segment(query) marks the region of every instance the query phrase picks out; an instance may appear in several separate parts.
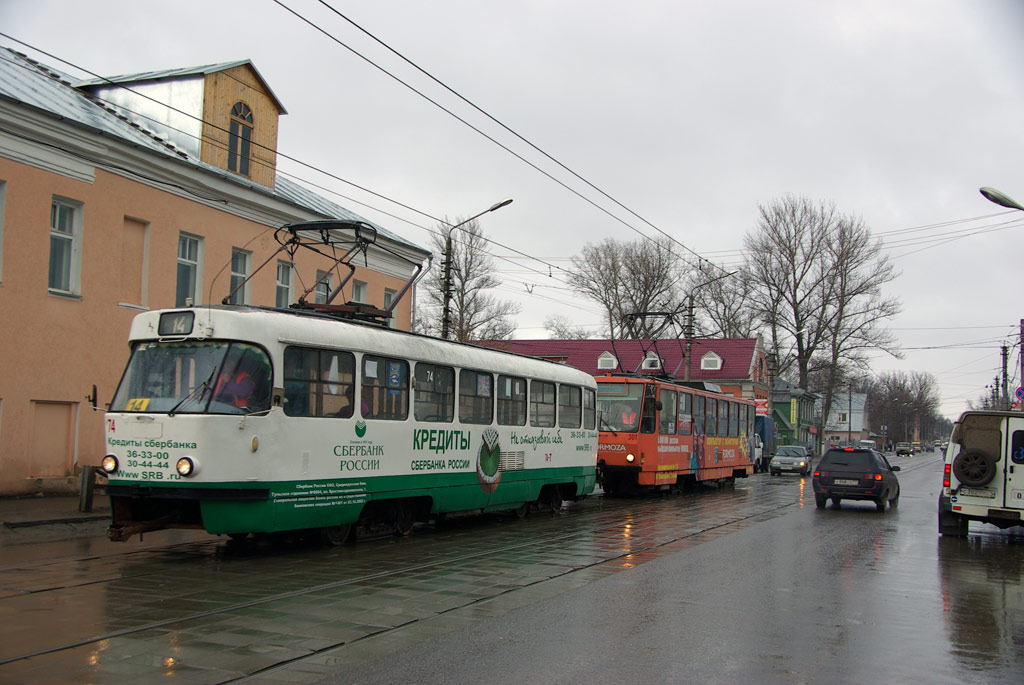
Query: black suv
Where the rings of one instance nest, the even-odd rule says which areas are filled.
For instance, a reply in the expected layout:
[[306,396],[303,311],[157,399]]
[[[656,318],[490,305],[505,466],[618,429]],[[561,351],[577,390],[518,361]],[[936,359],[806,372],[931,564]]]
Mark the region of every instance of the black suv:
[[824,508],[828,499],[838,508],[842,499],[874,501],[879,512],[884,511],[886,502],[892,507],[898,506],[900,487],[894,472],[900,470],[900,466],[891,466],[882,454],[869,448],[833,448],[826,451],[813,474],[812,484],[817,508]]

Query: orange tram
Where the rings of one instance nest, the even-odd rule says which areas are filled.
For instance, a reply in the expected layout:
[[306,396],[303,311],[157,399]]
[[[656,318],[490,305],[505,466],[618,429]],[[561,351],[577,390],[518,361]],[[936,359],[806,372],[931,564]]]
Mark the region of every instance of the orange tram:
[[736,477],[746,477],[754,471],[753,450],[755,410],[754,402],[657,378],[607,375],[598,378],[597,412],[600,435],[598,449],[598,481],[606,494],[611,496],[649,491],[686,489],[700,483],[733,484]]

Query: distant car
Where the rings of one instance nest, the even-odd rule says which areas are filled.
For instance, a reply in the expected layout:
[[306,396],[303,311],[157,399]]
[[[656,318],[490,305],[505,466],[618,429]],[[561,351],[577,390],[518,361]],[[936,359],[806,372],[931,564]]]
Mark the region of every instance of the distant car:
[[895,452],[897,456],[912,456],[914,449],[911,443],[907,442],[898,442],[896,445]]
[[806,447],[798,445],[787,445],[778,448],[769,465],[771,476],[779,475],[783,472],[798,472],[803,476],[809,475],[811,470],[811,462],[810,455]]
[[817,509],[824,509],[827,501],[831,500],[834,507],[839,507],[841,499],[874,501],[878,511],[883,513],[887,501],[892,509],[898,506],[900,487],[895,472],[900,470],[900,466],[891,466],[882,454],[872,449],[847,447],[831,449],[824,454],[814,472],[812,483]]

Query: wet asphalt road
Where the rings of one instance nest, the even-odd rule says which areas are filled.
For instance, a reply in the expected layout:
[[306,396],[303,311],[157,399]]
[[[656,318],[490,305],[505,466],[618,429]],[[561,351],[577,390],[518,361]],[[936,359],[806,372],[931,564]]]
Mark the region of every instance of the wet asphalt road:
[[987,526],[976,527],[968,540],[940,539],[936,533],[936,502],[941,461],[927,454],[900,461],[903,492],[899,509],[876,513],[873,503],[846,502],[838,509],[816,510],[808,483],[782,477],[759,483],[767,489],[795,488],[800,502],[786,514],[721,536],[557,596],[391,655],[372,664],[325,679],[323,683],[446,682],[537,683],[700,682],[803,683],[838,682],[1019,683],[1024,679],[1024,537]]
[[380,538],[340,548],[324,548],[299,541],[286,546],[234,546],[202,534],[161,532],[121,546],[99,538],[5,548],[0,563],[0,682],[250,682],[271,683],[430,682],[563,683],[658,682],[1020,682],[1024,666],[1024,535],[978,525],[967,540],[939,539],[935,519],[941,463],[936,454],[900,460],[901,507],[879,514],[871,503],[844,503],[840,509],[815,510],[809,479],[757,475],[731,488],[680,496],[627,501],[592,498],[555,515],[532,516],[524,521],[489,516],[419,529],[406,539]]

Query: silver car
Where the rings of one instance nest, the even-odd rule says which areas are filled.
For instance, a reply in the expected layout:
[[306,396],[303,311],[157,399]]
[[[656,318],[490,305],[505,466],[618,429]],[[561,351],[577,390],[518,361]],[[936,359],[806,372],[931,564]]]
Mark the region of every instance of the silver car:
[[811,471],[811,462],[810,455],[806,447],[798,445],[787,445],[778,448],[769,465],[770,475],[775,476],[785,472],[798,472],[803,476],[808,476]]

